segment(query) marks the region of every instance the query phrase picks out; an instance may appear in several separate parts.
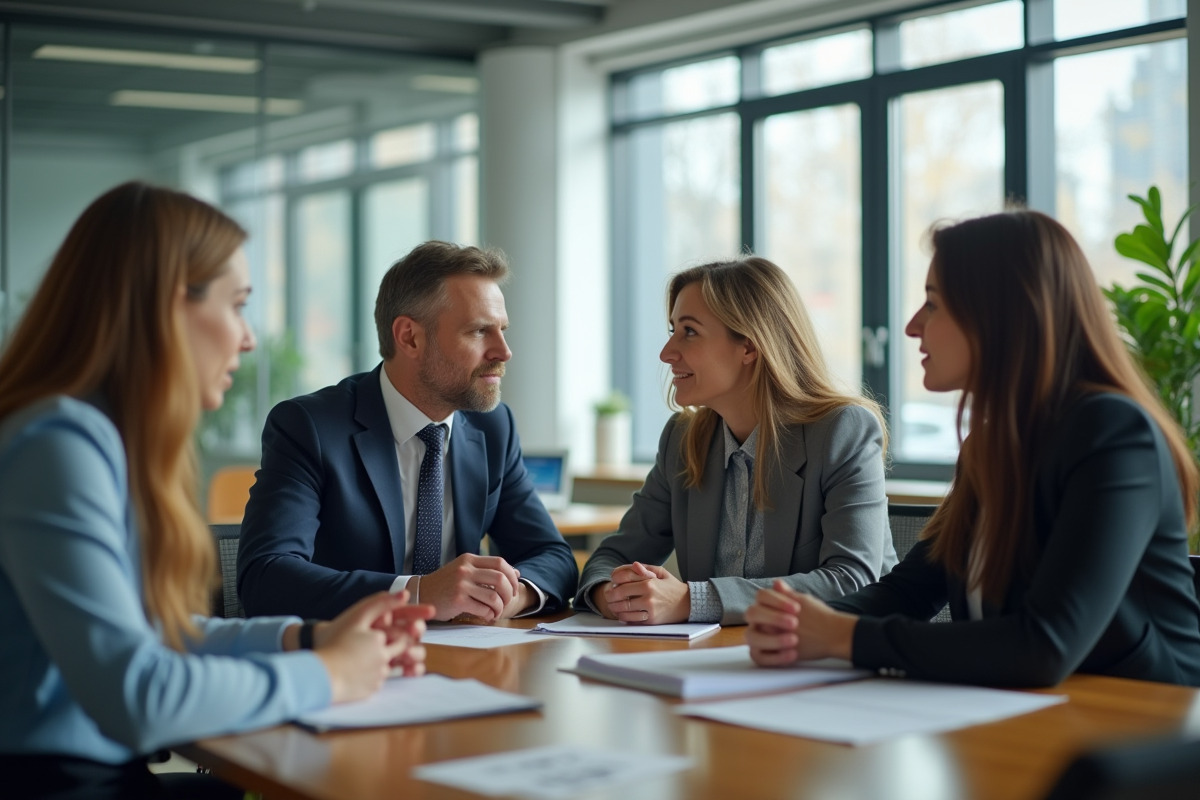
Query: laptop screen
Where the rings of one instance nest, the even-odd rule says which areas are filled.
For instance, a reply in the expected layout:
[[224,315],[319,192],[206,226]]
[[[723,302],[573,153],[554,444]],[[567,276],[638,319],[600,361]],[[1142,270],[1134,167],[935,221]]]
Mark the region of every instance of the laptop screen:
[[557,495],[563,493],[563,487],[565,468],[565,459],[562,455],[548,454],[531,454],[527,453],[522,456],[536,491],[540,494]]
[[527,451],[523,453],[523,459],[536,493],[548,510],[561,510],[568,505],[571,488],[568,470],[566,450],[549,450],[547,451]]

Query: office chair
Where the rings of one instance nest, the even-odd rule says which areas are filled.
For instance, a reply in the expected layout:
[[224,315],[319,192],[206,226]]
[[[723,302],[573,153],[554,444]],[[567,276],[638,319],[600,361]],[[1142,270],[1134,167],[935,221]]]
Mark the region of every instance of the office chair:
[[210,526],[218,548],[221,585],[220,597],[214,597],[214,616],[229,618],[245,618],[244,610],[237,594],[236,581],[236,566],[241,524],[214,524]]
[[209,524],[240,523],[243,517],[250,490],[255,481],[256,465],[234,465],[221,468],[215,471],[209,483],[207,494],[207,516]]
[[1177,739],[1157,740],[1111,745],[1083,753],[1071,762],[1044,800],[1190,800],[1200,795],[1200,741],[1188,741]]
[[[922,530],[936,509],[936,505],[888,503],[888,516],[893,542],[898,559],[902,560],[916,543]],[[939,622],[947,622],[952,621],[948,604],[930,621]]]

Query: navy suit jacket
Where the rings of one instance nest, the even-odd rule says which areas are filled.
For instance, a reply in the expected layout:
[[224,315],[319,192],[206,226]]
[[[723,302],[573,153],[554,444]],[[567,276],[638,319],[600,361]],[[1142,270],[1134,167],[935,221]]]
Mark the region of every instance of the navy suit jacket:
[[[269,414],[262,437],[262,460],[242,524],[237,573],[238,592],[248,615],[294,614],[312,618],[332,618],[365,595],[389,589],[405,562],[405,518],[396,450],[379,383],[381,366],[315,393],[279,403]],[[520,444],[511,411],[503,404],[491,412],[456,412],[450,454],[456,553],[479,553],[482,537],[487,533],[502,556],[548,595],[544,612],[560,611],[574,592],[579,573],[571,550],[558,532],[533,487],[522,460]]]

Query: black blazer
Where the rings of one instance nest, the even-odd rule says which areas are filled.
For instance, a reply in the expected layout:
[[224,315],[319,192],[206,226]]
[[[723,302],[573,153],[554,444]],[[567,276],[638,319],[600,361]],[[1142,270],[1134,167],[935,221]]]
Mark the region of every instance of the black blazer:
[[[968,619],[965,585],[927,561],[928,542],[919,541],[904,560],[879,582],[829,604],[836,608],[862,615],[853,634],[853,658],[857,665],[932,680],[1012,686],[1049,686],[1079,672],[1200,686],[1200,608],[1192,581],[1183,508],[1175,468],[1159,428],[1139,405],[1119,394],[1094,394],[1081,399],[1059,423],[1034,478],[1033,526],[1040,557],[1030,580],[1015,580],[1001,608],[985,605],[981,621],[956,622]],[[924,623],[949,600],[955,624]]]
[[[403,567],[405,555],[404,513],[397,455],[380,387],[379,367],[317,392],[280,403],[269,413],[262,439],[262,461],[243,519],[238,558],[238,591],[248,615],[287,614],[330,619],[364,596],[388,589]],[[546,613],[563,609],[574,592],[579,573],[573,556],[536,494],[522,460],[519,440],[510,410],[503,404],[489,413],[457,412],[450,455],[457,553],[479,553],[482,537],[487,533],[505,559],[547,594]]]

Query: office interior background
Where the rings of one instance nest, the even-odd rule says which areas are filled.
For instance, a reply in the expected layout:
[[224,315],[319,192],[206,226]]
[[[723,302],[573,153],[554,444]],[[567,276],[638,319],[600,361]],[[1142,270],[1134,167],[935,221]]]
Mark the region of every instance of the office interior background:
[[379,278],[393,261],[429,237],[500,247],[515,270],[506,291],[513,358],[503,387],[527,448],[569,448],[576,468],[592,463],[593,404],[616,387],[632,397],[634,459],[652,461],[666,408],[666,371],[657,356],[666,336],[665,283],[680,268],[753,250],[785,267],[802,293],[836,374],[850,389],[865,387],[889,408],[894,477],[947,479],[956,453],[955,398],[923,391],[915,345],[903,335],[904,323],[921,302],[929,253],[923,235],[931,222],[1000,210],[1010,198],[1055,215],[1080,239],[1102,284],[1130,279],[1137,268],[1115,254],[1111,240],[1141,216],[1125,195],[1160,186],[1170,220],[1196,201],[1193,76],[1186,0],[1011,0],[916,3],[904,0],[221,0],[46,0],[37,3],[0,1],[2,99],[0,141],[0,332],[10,332],[71,222],[91,199],[114,184],[134,177],[174,186],[215,202],[245,225],[255,290],[248,313],[261,342],[222,409],[199,433],[205,465],[257,461],[258,433],[272,402],[334,382],[379,361],[371,313]]

